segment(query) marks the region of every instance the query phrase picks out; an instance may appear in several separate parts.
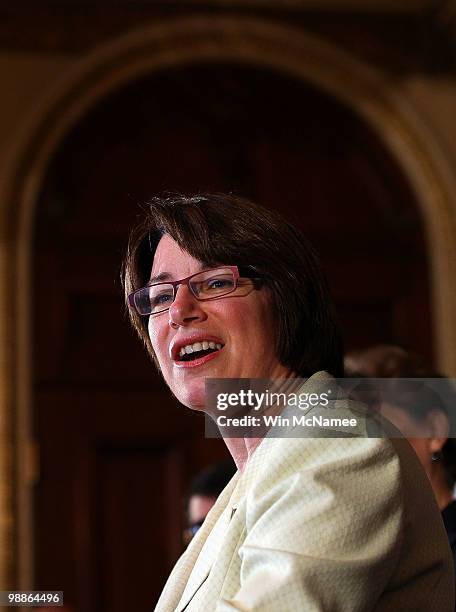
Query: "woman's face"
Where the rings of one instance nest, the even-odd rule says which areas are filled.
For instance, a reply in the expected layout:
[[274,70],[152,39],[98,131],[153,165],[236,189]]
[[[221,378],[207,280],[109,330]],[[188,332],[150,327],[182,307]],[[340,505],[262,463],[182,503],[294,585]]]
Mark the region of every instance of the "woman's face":
[[[283,378],[289,375],[288,370],[280,364],[275,354],[274,341],[274,322],[266,289],[236,292],[220,299],[209,301],[198,301],[192,294],[187,286],[181,285],[177,291],[176,299],[167,311],[149,318],[148,329],[151,342],[166,382],[181,403],[194,409],[203,410],[205,405],[205,378]],[[158,245],[154,259],[151,273],[153,277],[166,272],[171,280],[179,280],[204,269],[203,264],[181,249],[173,239],[164,234]],[[221,345],[219,350],[192,361],[182,361],[179,355],[182,347],[205,342]]]
[[446,416],[440,411],[431,411],[426,418],[421,421],[412,417],[407,411],[389,403],[386,402],[381,405],[381,414],[389,420],[406,438],[415,451],[421,463],[432,482],[432,454],[441,450],[447,439],[448,433],[448,421]]
[[404,410],[398,407],[388,403],[382,403],[381,414],[385,417],[406,437],[418,456],[419,459],[426,471],[428,467],[432,453],[429,449],[429,440],[431,433],[425,423],[421,423],[412,417]]

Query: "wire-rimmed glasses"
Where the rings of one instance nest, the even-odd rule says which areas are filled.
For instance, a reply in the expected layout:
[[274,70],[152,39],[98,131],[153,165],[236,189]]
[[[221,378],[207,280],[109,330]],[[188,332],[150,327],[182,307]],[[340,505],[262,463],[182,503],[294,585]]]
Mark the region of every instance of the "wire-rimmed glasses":
[[237,266],[221,266],[197,272],[181,280],[152,283],[130,294],[128,300],[130,307],[134,308],[139,315],[144,316],[160,314],[168,309],[175,299],[178,287],[185,284],[197,300],[204,301],[218,299],[233,293],[242,282],[239,271]]

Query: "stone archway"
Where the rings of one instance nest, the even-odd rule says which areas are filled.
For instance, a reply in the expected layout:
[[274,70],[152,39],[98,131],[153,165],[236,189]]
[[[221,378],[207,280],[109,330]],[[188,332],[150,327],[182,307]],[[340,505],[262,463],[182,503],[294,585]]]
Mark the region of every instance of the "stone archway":
[[114,91],[146,74],[169,67],[201,61],[234,61],[273,68],[308,82],[349,106],[371,125],[389,149],[411,184],[425,220],[433,283],[433,303],[437,348],[441,368],[451,374],[456,373],[456,327],[451,322],[456,306],[456,291],[451,281],[456,275],[456,220],[451,204],[456,191],[455,179],[433,137],[409,103],[392,85],[341,51],[313,37],[288,27],[272,25],[256,19],[207,17],[170,21],[124,37],[95,52],[79,63],[51,93],[24,128],[4,169],[1,186],[0,251],[1,270],[0,343],[3,352],[0,360],[1,400],[0,422],[2,499],[0,511],[0,537],[3,544],[0,560],[0,579],[4,589],[12,586],[15,574],[20,588],[30,587],[33,570],[31,562],[31,506],[27,479],[29,444],[31,342],[27,293],[30,289],[31,238],[35,208],[44,174],[55,149],[70,129],[94,104]]

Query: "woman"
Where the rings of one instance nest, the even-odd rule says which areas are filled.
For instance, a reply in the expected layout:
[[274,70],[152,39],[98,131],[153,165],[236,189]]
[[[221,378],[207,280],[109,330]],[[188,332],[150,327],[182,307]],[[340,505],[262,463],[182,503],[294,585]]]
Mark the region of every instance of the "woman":
[[[239,470],[221,494],[199,531],[174,569],[156,606],[158,611],[245,610],[283,611],[294,610],[382,611],[390,610],[452,611],[454,598],[450,552],[432,494],[413,453],[403,441],[361,438],[233,438],[225,439]],[[125,265],[125,287],[130,307],[131,320],[176,398],[192,409],[206,411],[205,380],[209,378],[290,379],[298,377],[309,378],[302,389],[309,393],[342,374],[341,345],[326,287],[317,260],[303,235],[278,215],[237,197],[208,195],[154,200],[144,221],[133,232]],[[429,526],[424,542],[420,529],[424,521]]]
[[[381,386],[382,396],[376,408],[403,433],[415,451],[428,477],[441,513],[452,551],[454,563],[456,563],[456,503],[453,493],[456,482],[456,446],[454,438],[448,438],[450,427],[447,406],[454,410],[456,406],[456,396],[454,390],[445,378],[426,367],[421,357],[398,346],[390,345],[379,345],[366,349],[349,353],[344,360],[347,373],[354,377],[363,376],[382,378]],[[432,386],[415,379],[437,379]]]
[[[446,528],[455,561],[456,561],[456,502],[453,495],[456,478],[456,455],[455,440],[449,437],[450,426],[446,405],[452,397],[451,407],[456,407],[454,392],[443,377],[434,382],[434,388],[415,381],[404,384],[398,379],[385,380],[382,387],[384,397],[380,407],[381,413],[397,427],[407,438],[417,455],[429,479]],[[437,378],[436,374],[429,372],[428,378]]]

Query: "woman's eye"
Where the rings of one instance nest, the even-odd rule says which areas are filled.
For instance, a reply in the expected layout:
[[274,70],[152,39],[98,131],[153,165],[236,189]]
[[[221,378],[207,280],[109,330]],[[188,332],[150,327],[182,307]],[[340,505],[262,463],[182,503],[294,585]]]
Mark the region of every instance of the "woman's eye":
[[206,282],[209,289],[220,289],[229,288],[233,286],[233,283],[231,279],[212,279]]
[[165,293],[154,296],[154,297],[152,301],[154,305],[158,305],[166,303],[170,300],[172,300],[172,295],[168,293]]

